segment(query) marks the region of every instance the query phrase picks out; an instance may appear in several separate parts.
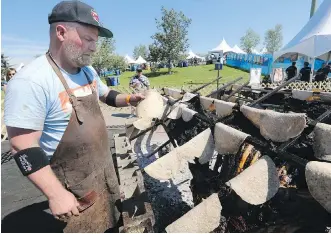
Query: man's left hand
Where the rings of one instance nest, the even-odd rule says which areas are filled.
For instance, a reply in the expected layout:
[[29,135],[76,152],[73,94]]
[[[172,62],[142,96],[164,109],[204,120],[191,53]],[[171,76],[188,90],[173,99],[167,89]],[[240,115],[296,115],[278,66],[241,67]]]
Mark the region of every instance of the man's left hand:
[[129,101],[132,106],[137,106],[138,103],[144,99],[145,99],[145,96],[143,94],[139,93],[135,94],[132,94]]

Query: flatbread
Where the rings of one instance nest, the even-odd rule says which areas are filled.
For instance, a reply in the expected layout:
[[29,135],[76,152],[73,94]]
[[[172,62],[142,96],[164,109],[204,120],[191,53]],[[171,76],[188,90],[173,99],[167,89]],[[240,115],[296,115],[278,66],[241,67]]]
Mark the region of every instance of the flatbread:
[[218,193],[214,193],[180,218],[175,221],[171,224],[166,227],[166,232],[169,233],[210,233],[218,227],[220,223],[222,207],[218,197]]
[[250,107],[243,105],[240,109],[243,114],[257,127],[260,129],[260,133],[265,139],[274,141],[279,142],[283,142],[287,141],[292,138],[300,135],[306,126],[306,114],[302,113],[281,113],[270,110],[263,110],[255,108]]
[[151,120],[153,119],[139,119],[134,122],[133,123],[133,124],[135,128],[140,130],[144,130],[151,127],[153,125],[154,121]]
[[138,104],[136,109],[137,115],[140,118],[152,119],[153,118],[160,118],[160,116],[162,116],[164,109],[164,101],[162,97],[157,91],[158,90],[148,90],[143,94],[145,95],[145,99],[143,100]]
[[215,104],[216,109],[216,113],[218,117],[225,117],[231,115],[233,111],[233,107],[235,106],[235,103],[223,101],[221,100],[215,100],[214,104]]
[[310,192],[313,197],[330,213],[331,213],[331,163],[312,161],[306,165],[305,173],[307,185]]
[[250,107],[245,105],[242,105],[240,108],[240,110],[244,115],[247,118],[257,127],[259,128],[260,126],[260,116],[263,111],[263,110],[255,108]]
[[295,100],[296,99],[304,101],[313,96],[313,92],[312,91],[298,90],[292,90],[292,96]]
[[252,205],[259,205],[264,203],[272,198],[277,192],[279,188],[280,182],[278,176],[277,170],[275,165],[271,158],[267,156],[264,156],[257,161],[257,162],[250,166],[245,170],[237,176],[232,179],[225,184],[232,188],[241,199]]
[[214,154],[215,145],[211,130],[212,129],[208,128],[207,129],[200,133],[189,141],[187,142],[183,145],[179,147],[178,151],[180,158],[184,159],[187,161],[192,162],[195,158],[199,158],[199,163],[203,164],[207,163],[211,159]]
[[220,154],[236,154],[240,147],[240,146],[245,140],[249,135],[233,128],[221,123],[217,123],[215,126],[214,132],[215,146],[215,150]]
[[180,157],[178,155],[178,149],[180,148],[175,148],[175,149],[169,152],[169,153],[158,159],[144,168],[144,171],[150,176],[156,179],[161,180],[167,180],[173,178],[178,172],[181,166],[182,161]]
[[183,97],[181,101],[182,102],[187,102],[194,98],[194,97],[198,95],[194,94],[191,93],[187,92],[186,92],[183,96]]
[[200,100],[201,106],[202,106],[204,110],[209,110],[210,105],[215,101],[215,99],[207,97],[201,96],[200,95]]
[[165,88],[164,91],[165,89],[165,93],[175,99],[178,99],[182,97],[181,90],[169,88]]
[[182,108],[188,107],[186,106],[188,105],[181,103],[176,103],[172,108],[171,112],[170,113],[167,117],[174,120],[179,119],[182,115]]
[[197,112],[190,109],[186,107],[182,108],[182,119],[186,122],[190,121]]
[[315,126],[314,131],[314,143],[313,148],[314,152],[314,156],[319,159],[331,162],[331,125],[326,124],[322,123],[319,123]]
[[302,113],[281,113],[273,111],[266,110],[261,113],[260,120],[260,132],[263,137],[267,139],[271,139],[272,141],[279,142],[285,142],[301,134],[306,126],[306,114]]

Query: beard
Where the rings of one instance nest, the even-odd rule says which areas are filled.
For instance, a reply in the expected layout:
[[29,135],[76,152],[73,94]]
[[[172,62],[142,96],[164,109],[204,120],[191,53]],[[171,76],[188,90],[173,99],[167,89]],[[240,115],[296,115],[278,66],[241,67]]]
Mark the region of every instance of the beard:
[[84,54],[81,48],[78,46],[73,42],[68,42],[64,47],[64,49],[65,55],[70,62],[74,65],[78,67],[82,67],[90,65],[92,61],[92,58],[90,54]]

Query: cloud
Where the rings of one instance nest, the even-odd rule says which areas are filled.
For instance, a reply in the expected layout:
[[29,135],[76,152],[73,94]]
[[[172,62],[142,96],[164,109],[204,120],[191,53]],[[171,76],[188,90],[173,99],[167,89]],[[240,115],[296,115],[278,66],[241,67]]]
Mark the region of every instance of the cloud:
[[46,53],[48,49],[48,45],[46,43],[32,40],[28,38],[24,38],[14,35],[12,35],[2,34],[1,41],[2,46],[2,50],[5,54],[5,55],[9,57],[11,65],[16,66],[16,65],[21,63],[22,61],[25,65],[34,59],[36,55],[38,55]]

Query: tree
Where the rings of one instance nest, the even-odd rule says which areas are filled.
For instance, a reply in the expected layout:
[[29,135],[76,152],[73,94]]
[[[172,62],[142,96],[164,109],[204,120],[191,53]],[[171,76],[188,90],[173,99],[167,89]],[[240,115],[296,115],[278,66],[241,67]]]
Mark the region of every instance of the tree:
[[110,67],[112,68],[119,69],[123,71],[126,69],[127,65],[124,58],[125,57],[115,54],[111,56]]
[[3,54],[5,53],[1,53],[1,78],[6,77],[6,74],[11,65],[9,63],[9,59],[8,57]]
[[245,52],[250,53],[251,53],[253,48],[254,48],[258,45],[260,41],[260,37],[256,32],[251,29],[248,29],[243,37],[241,37],[240,42],[241,46]]
[[273,54],[274,52],[279,50],[281,48],[283,39],[282,30],[282,25],[278,24],[277,24],[274,29],[270,29],[266,31],[265,36],[264,43],[268,52]]
[[138,59],[139,56],[143,57],[145,60],[148,56],[148,50],[146,46],[144,45],[138,45],[140,46],[136,46],[134,49],[133,54],[134,59]]
[[92,66],[99,72],[104,68],[110,68],[113,54],[115,49],[115,42],[113,39],[109,38],[100,38],[98,42],[97,43],[97,48],[92,58]]
[[[157,59],[153,59],[159,61],[166,60],[169,65],[169,74],[171,73],[172,63],[178,59],[181,53],[185,53],[188,47],[189,47],[187,35],[188,35],[188,28],[192,20],[188,18],[181,12],[176,12],[174,9],[168,10],[163,7],[161,8],[162,16],[160,20],[156,19],[156,23],[158,31],[152,37],[154,40],[153,46],[154,51],[149,51],[153,53],[153,57],[157,55]],[[155,49],[156,46],[159,49]]]

